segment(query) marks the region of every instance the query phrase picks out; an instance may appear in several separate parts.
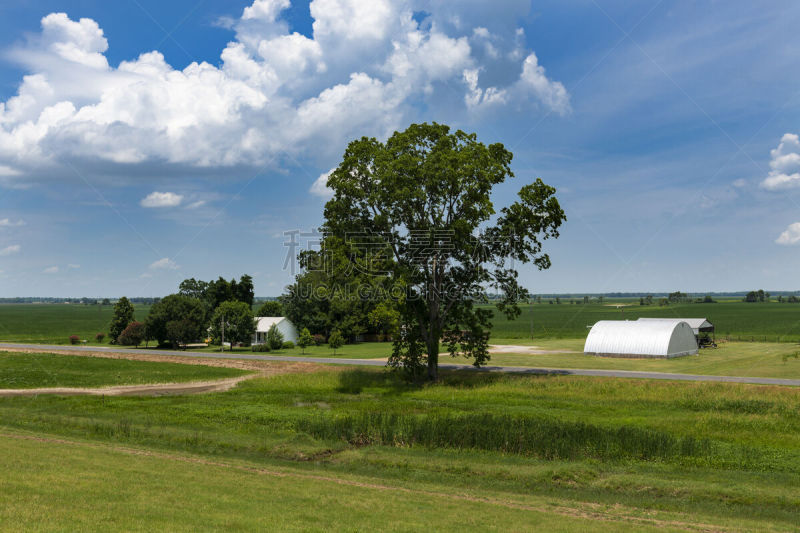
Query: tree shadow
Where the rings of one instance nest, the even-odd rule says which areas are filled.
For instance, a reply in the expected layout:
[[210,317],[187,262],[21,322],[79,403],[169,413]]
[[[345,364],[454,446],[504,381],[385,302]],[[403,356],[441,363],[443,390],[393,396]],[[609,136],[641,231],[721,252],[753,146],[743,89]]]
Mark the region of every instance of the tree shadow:
[[407,380],[402,373],[385,368],[381,371],[354,368],[339,372],[337,391],[346,394],[361,394],[366,388],[384,395],[399,395],[420,390],[426,387],[447,387],[469,389],[478,388],[500,382],[512,383],[534,379],[547,379],[557,376],[570,375],[569,371],[555,371],[535,369],[512,373],[508,372],[488,371],[491,369],[473,369],[469,368],[457,369],[440,368],[440,379],[437,383],[427,382],[415,383]]

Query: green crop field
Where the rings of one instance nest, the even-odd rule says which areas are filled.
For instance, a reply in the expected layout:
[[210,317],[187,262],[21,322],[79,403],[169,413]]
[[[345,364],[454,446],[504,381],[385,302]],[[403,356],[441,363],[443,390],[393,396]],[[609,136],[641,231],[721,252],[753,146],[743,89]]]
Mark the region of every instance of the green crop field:
[[[718,337],[730,336],[734,340],[751,341],[800,342],[800,304],[746,303],[736,300],[730,300],[707,304],[684,304],[639,306],[637,301],[607,299],[605,304],[571,304],[569,299],[563,299],[561,304],[540,304],[522,305],[522,315],[511,322],[495,311],[493,339],[530,339],[532,330],[534,339],[564,339],[585,338],[589,326],[600,320],[634,320],[640,317],[707,317],[716,325]],[[87,306],[79,304],[1,304],[0,309],[0,341],[67,344],[70,335],[77,335],[93,344],[96,332],[107,332],[114,306]],[[141,321],[146,317],[149,306],[135,305],[136,318]],[[618,308],[623,302],[629,305]]]
[[91,387],[117,385],[168,383],[218,379],[242,375],[247,372],[236,369],[172,363],[164,363],[92,357],[0,352],[0,389],[13,389],[51,387]]
[[[585,338],[591,325],[600,320],[635,320],[641,317],[680,318],[707,317],[716,327],[717,337],[732,336],[734,340],[757,341],[800,342],[800,304],[775,303],[747,303],[733,300],[704,304],[684,304],[640,306],[637,302],[607,300],[605,304],[571,304],[569,300],[563,299],[561,304],[539,304],[523,305],[521,317],[509,322],[502,314],[495,312],[493,335],[496,339],[531,338],[531,329],[533,329],[533,338]],[[626,302],[627,306],[616,308]]]
[[382,369],[332,368],[309,374],[287,374],[249,380],[227,392],[193,396],[100,398],[44,396],[0,399],[0,492],[0,521],[7,530],[101,530],[204,529],[337,530],[520,530],[542,528],[554,531],[613,530],[733,530],[792,531],[800,521],[800,388],[714,383],[688,383],[553,376],[546,377],[444,372],[441,384],[410,386]]
[[[114,306],[71,304],[0,304],[0,342],[44,343],[49,344],[68,344],[70,335],[77,335],[95,345],[95,335],[100,332],[107,333]],[[143,321],[150,309],[148,305],[135,305],[135,318]],[[107,336],[104,343],[111,341]]]

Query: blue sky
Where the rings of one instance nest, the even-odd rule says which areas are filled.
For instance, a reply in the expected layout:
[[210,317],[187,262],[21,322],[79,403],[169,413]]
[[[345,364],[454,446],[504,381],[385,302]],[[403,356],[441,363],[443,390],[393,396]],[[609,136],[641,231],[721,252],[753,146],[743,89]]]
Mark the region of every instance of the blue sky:
[[321,223],[325,173],[337,164],[348,141],[363,134],[382,138],[410,123],[435,120],[477,133],[483,142],[502,142],[514,152],[515,178],[494,192],[497,205],[507,204],[524,183],[538,176],[555,186],[568,218],[561,237],[547,246],[554,265],[547,273],[521,266],[521,281],[534,292],[797,290],[800,235],[799,47],[800,4],[789,1],[757,5],[750,2],[494,1],[465,0],[450,4],[428,0],[362,0],[150,1],[39,0],[0,4],[0,296],[151,296],[172,293],[183,278],[254,275],[257,296],[279,295],[292,276],[284,267],[286,230],[311,231]]

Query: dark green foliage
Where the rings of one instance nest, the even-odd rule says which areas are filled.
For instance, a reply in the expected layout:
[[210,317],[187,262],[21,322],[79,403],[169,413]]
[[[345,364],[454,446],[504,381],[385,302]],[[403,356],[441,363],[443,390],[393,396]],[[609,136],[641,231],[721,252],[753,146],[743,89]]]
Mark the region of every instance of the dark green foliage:
[[224,341],[232,344],[239,343],[249,345],[255,332],[256,328],[254,317],[250,306],[244,302],[238,301],[227,301],[219,305],[215,311],[211,319],[211,334],[214,343],[222,343],[224,334]]
[[269,345],[272,350],[278,350],[283,347],[284,335],[278,330],[277,326],[273,324],[267,332],[266,339],[266,344]]
[[282,349],[294,349],[295,345],[294,342],[290,341],[284,341],[282,345]]
[[257,311],[255,316],[260,317],[280,317],[284,316],[283,305],[278,301],[267,301],[262,304]]
[[112,343],[115,343],[121,333],[134,319],[134,308],[128,298],[123,295],[115,305],[113,315],[109,327],[109,333]]
[[[413,124],[403,132],[396,132],[384,143],[364,137],[349,144],[339,165],[327,180],[335,196],[325,205],[325,241],[332,243],[327,252],[335,251],[337,240],[350,239],[349,235],[363,235],[369,242],[345,242],[351,246],[369,245],[369,259],[378,258],[379,267],[399,294],[392,301],[398,311],[404,339],[397,339],[392,359],[395,366],[408,370],[413,365],[426,367],[428,380],[437,380],[440,342],[446,335],[449,354],[465,354],[477,367],[489,360],[485,339],[491,329],[491,312],[473,305],[489,286],[503,295],[496,307],[511,319],[519,314],[517,302],[528,294],[517,282],[517,271],[507,265],[507,260],[533,264],[540,269],[550,268],[550,257],[542,251],[544,239],[556,238],[565,216],[555,196],[555,190],[538,179],[520,188],[518,201],[496,212],[491,199],[492,189],[513,176],[510,165],[513,155],[500,143],[487,146],[477,141],[476,135],[458,131],[451,133],[448,125],[432,124]],[[421,341],[426,346],[423,354],[417,349]]]
[[267,343],[263,343],[261,344],[253,345],[252,347],[252,351],[255,352],[269,352],[271,351],[271,347]]
[[179,294],[197,299],[204,303],[208,319],[220,304],[227,301],[236,301],[243,302],[252,308],[254,297],[254,287],[252,277],[244,274],[238,282],[234,279],[228,281],[221,277],[214,281],[206,282],[192,278],[182,281],[179,287]]
[[205,328],[206,318],[205,309],[201,301],[186,295],[178,294],[173,294],[165,297],[152,306],[145,322],[147,339],[154,339],[162,346],[168,341],[174,346],[202,339],[205,334]]
[[126,346],[137,346],[143,342],[145,338],[145,326],[143,323],[134,321],[129,324],[116,340],[118,344]]
[[319,346],[325,344],[326,342],[325,336],[320,334],[316,334],[314,335],[313,336],[313,341],[315,345]]

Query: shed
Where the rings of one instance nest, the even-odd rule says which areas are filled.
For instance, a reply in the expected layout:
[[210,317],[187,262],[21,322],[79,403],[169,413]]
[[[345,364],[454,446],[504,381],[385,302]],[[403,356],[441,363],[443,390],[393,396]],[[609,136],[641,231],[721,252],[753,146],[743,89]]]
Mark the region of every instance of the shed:
[[697,337],[703,332],[714,333],[716,327],[706,319],[708,318],[650,318],[640,317],[638,321],[662,321],[685,322],[692,328],[695,335]]
[[283,335],[285,341],[290,341],[294,343],[298,342],[298,334],[295,325],[286,317],[256,317],[256,331],[251,344],[263,344],[266,340],[267,333],[274,324]]
[[638,321],[599,321],[592,326],[585,343],[584,352],[589,355],[616,357],[647,358],[671,358],[698,353],[698,345],[692,329],[686,322],[680,321],[648,320],[650,321],[636,320]]

